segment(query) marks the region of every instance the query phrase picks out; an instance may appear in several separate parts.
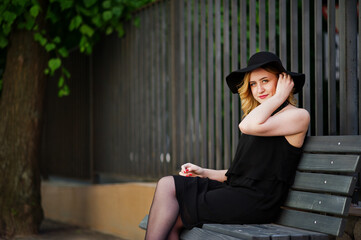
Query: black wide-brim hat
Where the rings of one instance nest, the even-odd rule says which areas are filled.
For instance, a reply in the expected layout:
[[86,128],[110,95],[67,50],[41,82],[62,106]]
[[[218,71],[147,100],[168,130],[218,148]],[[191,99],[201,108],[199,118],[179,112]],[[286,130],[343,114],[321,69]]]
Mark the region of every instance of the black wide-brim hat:
[[301,73],[297,73],[288,71],[284,68],[280,59],[274,53],[268,52],[258,52],[253,55],[249,60],[247,67],[231,72],[226,78],[227,83],[229,87],[233,93],[238,93],[238,89],[240,85],[243,81],[245,74],[263,66],[267,65],[271,65],[275,67],[281,71],[286,73],[290,75],[294,82],[294,89],[293,94],[299,93],[302,88],[305,82],[305,74]]

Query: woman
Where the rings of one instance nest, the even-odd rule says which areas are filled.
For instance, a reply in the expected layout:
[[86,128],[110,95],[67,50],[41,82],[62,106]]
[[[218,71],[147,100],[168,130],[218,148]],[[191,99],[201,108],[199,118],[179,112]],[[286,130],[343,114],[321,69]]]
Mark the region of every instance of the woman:
[[276,219],[290,187],[293,183],[296,168],[302,153],[302,148],[310,120],[309,114],[306,110],[296,107],[293,95],[302,89],[305,79],[305,75],[286,71],[278,57],[271,52],[258,52],[251,57],[246,68],[232,72],[226,79],[231,91],[240,95],[244,117],[239,126],[241,136],[233,162],[228,170],[216,170],[206,169],[190,163],[182,165],[179,176],[170,176],[164,177],[158,182],[149,216],[146,239],[178,239],[182,228],[190,228],[207,223],[269,223]]

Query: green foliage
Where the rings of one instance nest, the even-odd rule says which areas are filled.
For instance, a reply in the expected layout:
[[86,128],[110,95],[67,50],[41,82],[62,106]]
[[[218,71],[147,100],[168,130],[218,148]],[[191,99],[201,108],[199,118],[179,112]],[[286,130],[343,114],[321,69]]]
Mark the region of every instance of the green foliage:
[[[34,32],[34,40],[38,42],[51,56],[46,69],[44,69],[44,73],[52,76],[56,73],[59,73],[58,88],[59,86],[59,96],[65,96],[69,94],[69,89],[67,82],[71,77],[67,69],[64,68],[62,59],[68,57],[71,51],[76,50],[86,54],[91,54],[95,43],[99,40],[102,34],[113,34],[115,31],[120,38],[124,35],[123,23],[133,19],[132,13],[139,8],[148,3],[155,0],[48,0],[47,9],[42,9],[37,0],[3,0],[0,4],[0,58],[5,56],[6,48],[9,43],[9,36],[14,28],[25,29]],[[41,29],[36,23],[36,19],[41,14],[45,14],[47,29]],[[5,61],[4,59],[0,59],[0,73],[3,72]],[[135,19],[134,24],[139,25],[139,19]],[[0,80],[0,92],[2,87],[2,80]],[[2,78],[2,74],[0,74],[0,79]]]

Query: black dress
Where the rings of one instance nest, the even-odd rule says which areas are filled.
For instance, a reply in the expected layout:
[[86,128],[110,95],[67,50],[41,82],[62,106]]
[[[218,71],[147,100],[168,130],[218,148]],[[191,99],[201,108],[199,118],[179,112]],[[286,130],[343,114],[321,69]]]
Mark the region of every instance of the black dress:
[[180,213],[183,223],[186,228],[191,228],[196,226],[200,226],[205,223],[236,223],[240,224],[251,223],[268,223],[274,221],[277,217],[280,211],[280,207],[286,199],[289,187],[293,184],[294,177],[298,163],[302,154],[302,148],[297,148],[289,144],[287,140],[282,136],[268,137],[262,137],[242,134],[240,138],[236,153],[233,161],[226,174],[227,178],[226,182],[220,182],[206,178],[194,177],[173,176],[175,181],[177,199],[180,207]]

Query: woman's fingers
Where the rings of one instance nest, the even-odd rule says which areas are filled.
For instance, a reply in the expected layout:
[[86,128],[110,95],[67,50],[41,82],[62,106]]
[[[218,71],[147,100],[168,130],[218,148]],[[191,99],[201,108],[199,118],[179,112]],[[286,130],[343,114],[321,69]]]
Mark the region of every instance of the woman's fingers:
[[277,85],[277,90],[275,91],[279,91],[281,92],[285,91],[284,94],[288,96],[292,90],[294,86],[294,83],[292,77],[288,74],[284,72],[280,74],[279,77]]
[[186,163],[181,166],[181,172],[180,170],[179,175],[188,177],[195,176],[196,176],[197,166],[190,163]]

